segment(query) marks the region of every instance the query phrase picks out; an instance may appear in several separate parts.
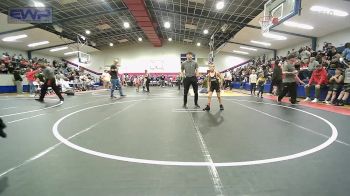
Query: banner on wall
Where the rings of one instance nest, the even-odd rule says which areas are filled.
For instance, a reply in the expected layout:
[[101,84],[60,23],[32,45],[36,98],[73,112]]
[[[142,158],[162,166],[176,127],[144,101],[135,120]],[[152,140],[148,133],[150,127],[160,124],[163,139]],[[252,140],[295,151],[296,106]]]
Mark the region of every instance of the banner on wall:
[[149,63],[149,69],[152,71],[163,71],[164,69],[164,61],[162,60],[150,60]]

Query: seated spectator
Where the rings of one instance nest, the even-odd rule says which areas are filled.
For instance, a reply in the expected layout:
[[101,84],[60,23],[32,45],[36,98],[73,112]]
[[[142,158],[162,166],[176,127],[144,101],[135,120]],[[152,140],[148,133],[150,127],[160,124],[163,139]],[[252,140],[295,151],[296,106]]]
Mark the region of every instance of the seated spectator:
[[[334,76],[333,76],[329,79],[328,86],[328,93],[326,98],[324,102],[327,104],[334,104],[335,99],[337,94],[342,87],[343,80],[344,78],[342,74],[342,69],[338,68],[337,68]],[[330,102],[329,100],[330,98]]]
[[310,101],[310,90],[312,86],[315,86],[315,97],[313,101],[311,102],[316,103],[319,101],[320,91],[321,87],[325,86],[327,83],[327,72],[321,65],[317,65],[316,69],[312,74],[311,78],[308,84],[308,85],[305,86],[305,90],[306,98],[304,101]]
[[345,48],[342,54],[342,56],[345,58],[343,59],[349,63],[350,63],[350,62],[350,42],[345,44]]
[[310,74],[311,77],[313,71],[316,69],[317,65],[319,65],[319,63],[316,59],[316,57],[311,57],[310,60],[310,62],[308,66],[308,70]]
[[339,96],[338,96],[336,105],[341,106],[343,106],[345,103],[347,99],[348,101],[350,90],[350,68],[347,68],[344,73],[344,83],[342,91]]

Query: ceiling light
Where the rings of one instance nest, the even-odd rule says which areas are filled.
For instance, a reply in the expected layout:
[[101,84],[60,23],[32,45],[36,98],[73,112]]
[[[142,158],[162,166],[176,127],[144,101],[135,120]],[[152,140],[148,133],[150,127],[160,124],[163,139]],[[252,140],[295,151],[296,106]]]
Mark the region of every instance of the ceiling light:
[[125,28],[129,28],[130,26],[131,25],[127,22],[124,22],[123,24]]
[[91,34],[91,31],[90,30],[86,30],[85,32],[87,35]]
[[64,50],[69,48],[66,46],[64,47],[62,47],[50,49],[50,52],[54,52]]
[[140,38],[139,36],[138,41],[140,41],[141,43],[142,39],[141,36]]
[[312,11],[317,12],[324,14],[336,16],[345,17],[349,15],[347,12],[341,10],[333,9],[327,7],[319,6],[313,6],[309,9]]
[[69,55],[74,54],[79,52],[77,51],[74,51],[70,52],[64,53],[64,55]]
[[249,50],[253,51],[257,51],[257,49],[248,47],[240,46],[241,49]]
[[201,46],[201,42],[200,44],[199,42],[195,45],[200,46]]
[[41,45],[49,44],[49,41],[43,41],[39,42],[28,44],[28,47],[35,47]]
[[269,32],[267,33],[263,33],[263,35],[264,37],[278,40],[286,40],[287,38],[287,37],[275,34],[273,34]]
[[109,46],[113,47],[111,46],[115,45],[113,43],[109,43]]
[[44,7],[46,6],[42,3],[37,1],[33,1],[34,5],[34,7]]
[[166,28],[170,28],[171,25],[170,22],[169,23],[168,21],[164,23],[164,27]]
[[248,54],[250,53],[242,51],[233,50],[234,53],[243,54],[247,55]]
[[168,41],[171,42],[172,40],[172,38],[168,38]]
[[208,34],[209,32],[206,28],[203,32],[204,34]]
[[285,21],[283,24],[286,26],[298,28],[310,30],[314,29],[314,27],[310,25],[300,23],[289,21]]
[[263,42],[252,40],[249,42],[262,45],[267,46],[271,46],[271,43]]
[[22,35],[11,36],[3,38],[2,41],[8,42],[12,41],[16,41],[18,39],[29,37],[28,36],[24,34],[20,34]]
[[216,9],[220,10],[224,8],[224,1],[220,1],[216,3]]

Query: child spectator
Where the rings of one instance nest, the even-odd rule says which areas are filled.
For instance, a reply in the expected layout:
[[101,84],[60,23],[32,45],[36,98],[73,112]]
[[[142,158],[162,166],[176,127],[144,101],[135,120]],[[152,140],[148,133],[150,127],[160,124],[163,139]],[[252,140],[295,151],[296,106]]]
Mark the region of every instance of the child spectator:
[[260,93],[260,98],[263,98],[264,86],[266,83],[266,79],[263,73],[261,73],[260,72],[259,77],[257,81],[258,91],[259,89],[257,96],[258,98]]
[[319,101],[320,91],[321,87],[327,84],[327,72],[321,65],[317,65],[316,69],[312,74],[311,78],[308,84],[308,85],[305,86],[305,90],[306,98],[304,101],[310,101],[310,90],[312,86],[315,86],[315,97],[313,101],[311,102],[316,103]]
[[350,68],[347,68],[344,73],[344,84],[343,89],[338,98],[337,101],[336,105],[341,106],[343,106],[346,102],[349,97],[350,89]]
[[[342,70],[339,68],[337,68],[335,72],[335,75],[330,78],[328,83],[328,88],[329,88],[327,96],[324,102],[327,104],[333,104],[336,97],[338,91],[341,89],[343,81]],[[332,99],[329,101],[330,97]]]
[[251,94],[252,95],[256,96],[255,95],[256,88],[257,76],[254,69],[250,71],[252,72],[251,73],[249,77],[249,81]]

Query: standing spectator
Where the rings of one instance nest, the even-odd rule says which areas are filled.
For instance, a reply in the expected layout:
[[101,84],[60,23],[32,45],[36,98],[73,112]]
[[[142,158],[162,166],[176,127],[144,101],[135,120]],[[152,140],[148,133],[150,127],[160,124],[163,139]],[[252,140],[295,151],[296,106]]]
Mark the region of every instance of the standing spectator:
[[147,91],[149,93],[150,92],[149,85],[151,80],[150,76],[147,69],[146,71],[145,69],[144,77],[143,75],[144,80],[143,91],[145,90],[145,86]]
[[312,86],[315,86],[315,97],[313,101],[311,102],[316,103],[319,101],[320,91],[321,87],[322,87],[327,84],[327,71],[321,66],[323,65],[317,65],[316,69],[312,74],[311,78],[308,84],[308,85],[305,86],[305,90],[306,98],[304,101],[310,101],[310,90]]
[[35,87],[34,83],[36,79],[35,77],[36,73],[38,72],[30,68],[26,74],[26,76],[29,86],[29,92],[31,97],[34,97],[35,93]]
[[280,61],[275,61],[273,71],[271,80],[272,80],[271,84],[270,93],[273,93],[275,95],[279,95],[282,88],[282,69],[280,63]]
[[225,74],[224,78],[225,82],[225,83],[224,87],[227,88],[229,87],[231,91],[232,88],[231,85],[232,80],[232,76],[230,72],[231,71],[226,71]]
[[22,82],[23,80],[21,76],[20,69],[18,68],[16,68],[13,73],[15,85],[16,85],[17,91],[18,94],[22,94],[23,93],[23,89]]
[[178,87],[178,90],[180,90],[181,84],[182,79],[181,72],[177,75],[176,79]]
[[296,98],[297,94],[297,89],[296,76],[298,73],[298,72],[295,68],[296,59],[296,55],[293,53],[291,53],[287,58],[287,62],[283,65],[282,72],[283,76],[284,74],[283,83],[283,89],[281,93],[280,93],[277,101],[280,103],[284,96],[286,96],[287,93],[289,93],[290,97],[290,101],[292,104],[296,104],[297,102]]
[[110,73],[111,77],[111,93],[110,97],[113,98],[115,98],[114,93],[114,91],[116,88],[117,87],[119,91],[121,97],[125,96],[124,93],[123,95],[122,86],[119,79],[118,73],[118,69],[116,65],[112,65],[110,69],[109,75]]
[[258,91],[257,97],[259,97],[260,94],[260,98],[263,98],[264,86],[266,83],[266,79],[263,73],[261,73],[260,72],[259,77],[257,81]]
[[161,87],[165,87],[165,77],[163,73],[160,78],[161,86]]
[[101,79],[103,83],[103,88],[108,89],[109,89],[111,78],[111,76],[108,72],[108,70],[105,70],[103,74],[101,75]]
[[256,74],[254,69],[250,71],[252,72],[251,73],[249,77],[249,81],[250,87],[251,95],[254,95],[255,97],[256,86],[257,78],[257,74]]

